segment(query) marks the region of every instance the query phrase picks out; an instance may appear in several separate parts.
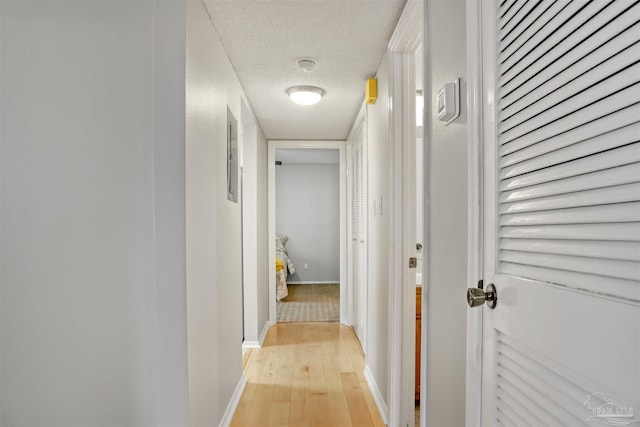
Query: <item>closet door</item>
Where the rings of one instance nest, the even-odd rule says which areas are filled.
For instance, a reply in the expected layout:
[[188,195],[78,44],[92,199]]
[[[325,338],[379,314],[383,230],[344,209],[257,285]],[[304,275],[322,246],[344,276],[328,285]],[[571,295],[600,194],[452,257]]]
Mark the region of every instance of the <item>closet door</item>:
[[353,146],[352,168],[353,172],[352,198],[353,258],[354,298],[354,329],[364,349],[365,348],[366,302],[367,240],[366,236],[367,230],[367,208],[366,155],[363,130],[362,124],[354,139]]
[[629,1],[504,1],[483,3],[485,117],[484,122],[485,173],[484,178],[484,291],[494,283],[498,301],[493,309],[486,304],[471,309],[483,311],[483,425],[554,426],[594,425],[594,420],[608,425],[625,425],[637,422],[640,404],[640,3]]

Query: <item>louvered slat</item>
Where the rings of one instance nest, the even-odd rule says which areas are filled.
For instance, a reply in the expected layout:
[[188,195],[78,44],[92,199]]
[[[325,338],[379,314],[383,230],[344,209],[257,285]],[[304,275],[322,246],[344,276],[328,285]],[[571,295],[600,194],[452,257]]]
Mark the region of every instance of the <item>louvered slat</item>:
[[498,14],[499,13],[500,17],[504,17],[515,5],[518,2],[515,0],[506,0],[500,5]]
[[[603,46],[574,62],[568,62],[568,66],[559,69],[563,70],[558,75],[556,67],[549,67],[538,73],[523,86],[524,90],[520,88],[512,93],[511,99],[504,98],[501,104],[501,120],[505,120],[535,103],[536,99],[542,99],[561,89],[566,90],[568,85],[576,91],[582,90],[594,81],[588,78],[601,73],[603,78],[611,74],[606,69],[621,70],[637,62],[640,55],[640,46],[635,41],[637,37],[632,31],[628,30],[618,35]],[[632,55],[623,54],[627,49],[632,49]],[[631,28],[640,31],[640,25],[636,25]],[[589,70],[586,76],[584,72],[585,69]],[[580,79],[587,84],[581,85]],[[602,60],[603,56],[607,59]]]
[[[632,163],[634,164],[625,165],[586,174],[582,174],[572,177],[530,186],[510,191],[505,191],[500,195],[500,203],[509,203],[540,198],[557,195],[581,192],[591,189],[599,189],[608,187],[623,186],[632,183],[637,183],[640,178],[640,163]],[[636,185],[633,191],[636,195],[639,191]]]
[[[519,46],[527,40],[527,36],[532,36],[526,32],[535,24],[539,24],[546,17],[547,22],[556,13],[566,6],[566,3],[563,7],[560,3],[551,1],[541,1],[539,5],[535,8],[520,22],[507,32],[501,32],[499,37],[502,42],[500,48],[500,59],[510,55]],[[509,51],[510,48],[514,50]]]
[[631,223],[614,223],[610,224],[562,224],[548,225],[526,226],[502,226],[500,232],[500,238],[506,238],[543,239],[564,239],[581,241],[586,240],[640,241],[640,228],[637,224]]
[[539,377],[533,376],[520,365],[514,362],[508,358],[500,355],[498,360],[500,360],[498,369],[503,375],[508,376],[514,386],[521,390],[528,397],[536,402],[539,411],[547,415],[543,425],[566,426],[576,425],[576,421],[581,421],[559,404],[558,397],[563,395],[560,393],[552,393],[557,390],[546,387]]
[[607,7],[607,3],[600,1],[590,2],[572,1],[559,13],[541,27],[520,47],[510,55],[502,58],[499,70],[500,75],[498,83],[506,94],[512,89],[507,85],[524,70],[539,60],[560,42],[575,32],[590,19]]
[[528,17],[543,1],[538,0],[534,1],[521,2],[521,6],[509,21],[504,23],[500,30],[500,38],[502,39],[511,33],[514,29],[519,27],[522,23],[522,21]]
[[[640,301],[640,30],[640,2],[550,2],[541,2],[503,15],[511,20],[501,23],[497,106],[499,201],[498,271],[502,274],[566,286],[634,301]],[[545,399],[549,395],[527,387],[536,380],[534,372],[525,382],[511,373],[518,371],[506,358],[500,367],[510,379],[502,384],[502,390],[523,394],[523,398]],[[544,423],[564,424],[570,421],[561,410],[546,412]],[[525,405],[515,396],[502,396],[505,403],[512,399],[511,405]],[[540,400],[540,406],[549,407],[549,402]]]
[[640,84],[637,83],[615,93],[607,92],[602,92],[602,98],[596,102],[586,104],[572,103],[572,113],[562,109],[557,116],[550,118],[546,117],[536,127],[536,123],[530,123],[526,129],[513,129],[500,134],[499,140],[500,144],[512,144],[507,149],[512,152],[543,140],[568,131],[602,117],[609,113],[640,103]]
[[506,29],[507,26],[514,23],[515,18],[524,6],[525,6],[526,2],[515,2],[513,7],[509,8],[502,17],[501,22],[501,30]]
[[640,267],[637,262],[578,256],[572,256],[552,254],[530,253],[519,250],[517,251],[501,251],[501,260],[505,262],[523,265],[529,265],[551,269],[562,270],[568,272],[588,273],[595,275],[631,280],[637,277],[640,273]]
[[606,205],[595,205],[591,206],[529,212],[521,214],[501,214],[499,223],[506,226],[527,225],[568,224],[585,224],[602,223],[633,222],[640,221],[640,202],[626,203]]
[[550,254],[581,256],[593,258],[602,257],[606,259],[614,259],[632,261],[640,261],[640,242],[604,241],[582,241],[539,239],[504,239],[501,243],[500,249],[504,250],[525,251],[523,252]]
[[539,355],[520,343],[499,332],[497,346],[497,360],[505,375],[511,376],[521,379],[528,393],[534,395],[538,401],[544,401],[544,412],[548,412],[559,421],[552,425],[566,425],[571,426],[584,424],[584,407],[582,403],[582,396],[590,395],[589,388],[584,382],[591,383],[581,375],[546,360],[540,360]]
[[631,280],[621,279],[571,271],[504,262],[500,262],[499,267],[502,274],[554,284],[560,284],[567,287],[610,297],[619,298],[624,300],[637,302],[640,298],[637,280]]
[[497,370],[498,376],[498,393],[503,400],[509,403],[520,411],[537,426],[555,426],[562,425],[559,420],[552,416],[545,406],[547,400],[532,391],[531,387],[527,384],[515,373],[508,370],[502,365],[498,364]]
[[[520,61],[512,65],[504,64],[502,68],[501,85],[505,95],[511,93],[528,80],[532,78],[542,70],[583,44],[590,45],[592,51],[597,47],[593,42],[601,36],[612,37],[625,28],[624,22],[634,23],[633,18],[628,21],[625,15],[619,16],[630,4],[625,1],[615,1],[608,4],[598,1],[590,3],[577,13],[574,18],[548,34],[539,45],[535,46],[532,51],[527,53],[524,59],[516,51],[511,58],[516,58]],[[611,20],[616,20],[616,16],[620,18],[620,22],[613,22],[609,25],[605,24]],[[584,5],[584,2],[572,2],[578,5]],[[591,12],[597,12],[593,17]]]
[[554,151],[528,159],[524,159],[520,162],[509,166],[509,158],[505,158],[500,162],[503,167],[501,174],[502,179],[506,179],[517,176],[558,165],[577,159],[586,158],[607,151],[612,151],[633,144],[635,147],[640,139],[640,123],[637,123],[606,133],[598,135],[590,139],[566,147],[558,148]]
[[[573,177],[583,174],[587,174],[596,171],[602,171],[606,169],[611,169],[625,165],[640,162],[640,143],[635,143],[618,148],[575,160],[557,164],[556,166],[533,171],[510,179],[505,178],[508,173],[504,172],[505,177],[500,186],[501,190],[511,190],[539,184],[550,183],[564,178]],[[638,175],[632,171],[631,178],[634,182],[638,180]],[[597,181],[592,184],[597,187]]]
[[524,426],[522,427],[532,426],[531,421],[524,418],[522,414],[515,410],[506,402],[502,399],[498,397],[497,399],[498,403],[496,410],[497,414],[496,415],[497,419],[501,425],[509,427],[516,426]]
[[[640,86],[636,83],[640,72],[640,64],[635,64],[620,70],[612,70],[608,69],[598,70],[600,75],[593,70],[594,76],[587,74],[567,85],[555,93],[553,97],[547,97],[543,100],[539,100],[526,109],[506,120],[501,122],[501,132],[508,133],[519,135],[524,135],[549,124],[558,119],[573,114],[575,110],[575,105],[590,105],[607,98],[627,88],[631,89],[630,99],[634,102],[640,102]],[[589,87],[594,81],[599,82],[594,86]],[[600,80],[601,75],[608,75]]]
[[[539,142],[514,152],[510,152],[506,150],[501,150],[501,156],[500,167],[510,166],[560,149],[577,143],[595,139],[599,136],[635,124],[636,128],[630,133],[631,137],[627,139],[628,143],[636,141],[639,139],[637,131],[639,120],[636,106],[630,106],[570,131]],[[611,147],[626,145],[624,144],[612,144]]]
[[575,47],[553,62],[549,63],[534,64],[531,68],[526,70],[519,76],[514,89],[503,97],[500,102],[500,109],[506,111],[502,114],[509,115],[507,109],[513,104],[528,95],[545,91],[547,86],[553,84],[563,84],[580,75],[584,70],[588,70],[605,60],[622,52],[637,43],[637,35],[640,25],[636,18],[622,15],[593,34],[587,41]]
[[505,203],[500,206],[500,212],[506,214],[544,211],[549,210],[555,210],[576,207],[583,207],[592,206],[595,202],[599,205],[607,205],[611,204],[632,202],[640,199],[640,192],[636,183],[632,183],[611,187],[607,187],[572,193],[566,193],[558,195],[518,202],[510,203]]
[[542,6],[536,9],[533,14],[519,25],[509,34],[502,38],[499,48],[500,49],[499,60],[503,61],[512,56],[517,51],[523,48],[523,45],[543,29],[549,25],[552,20],[566,9],[570,3],[559,1],[554,2],[550,1],[545,1],[546,7]]
[[[502,130],[509,130],[525,123],[533,117],[542,115],[559,116],[562,108],[572,111],[570,104],[577,103],[586,104],[602,98],[602,91],[611,93],[622,89],[635,83],[640,69],[640,43],[629,48],[630,52],[622,52],[599,64],[580,76],[575,78],[555,79],[546,85],[541,86],[536,93],[531,93],[507,109],[503,110],[502,125]],[[536,122],[542,121],[544,117],[536,117]],[[600,84],[593,87],[595,81]]]
[[536,411],[528,401],[528,397],[509,382],[505,377],[505,373],[498,371],[497,384],[496,390],[497,394],[497,398],[500,402],[499,407],[505,410],[510,410],[509,415],[515,419],[515,414],[521,414],[521,420],[527,420],[522,424],[516,425],[535,426],[552,425],[540,418],[540,411]]

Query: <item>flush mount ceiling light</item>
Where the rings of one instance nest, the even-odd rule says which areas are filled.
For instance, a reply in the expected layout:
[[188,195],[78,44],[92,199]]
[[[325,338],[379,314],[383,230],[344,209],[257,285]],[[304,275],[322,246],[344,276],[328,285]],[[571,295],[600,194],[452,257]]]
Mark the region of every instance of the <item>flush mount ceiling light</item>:
[[312,86],[296,86],[288,89],[287,93],[288,93],[292,101],[297,104],[302,105],[312,105],[318,103],[324,94],[324,91],[320,88]]

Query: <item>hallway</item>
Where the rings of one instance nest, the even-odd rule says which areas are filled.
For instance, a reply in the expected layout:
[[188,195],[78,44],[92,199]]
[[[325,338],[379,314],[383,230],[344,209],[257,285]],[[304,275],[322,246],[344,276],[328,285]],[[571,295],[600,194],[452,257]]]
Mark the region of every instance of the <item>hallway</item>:
[[281,323],[271,327],[262,348],[253,351],[243,372],[248,382],[231,424],[232,427],[287,426],[384,426],[363,375],[364,365],[362,350],[351,328],[337,323],[314,322],[310,323]]

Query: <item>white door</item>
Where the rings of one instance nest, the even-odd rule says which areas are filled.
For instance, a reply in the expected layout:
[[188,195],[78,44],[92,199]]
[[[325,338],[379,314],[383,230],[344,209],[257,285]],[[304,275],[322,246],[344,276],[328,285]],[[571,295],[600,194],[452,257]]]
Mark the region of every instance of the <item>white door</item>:
[[472,309],[483,311],[482,424],[511,426],[576,425],[636,425],[640,409],[640,31],[640,4],[629,1],[522,1],[482,2],[484,129],[484,284],[495,283],[498,302],[493,310],[486,305]]
[[353,173],[352,188],[352,238],[353,264],[352,268],[354,285],[353,290],[354,295],[353,302],[353,317],[354,329],[364,349],[365,347],[366,301],[366,293],[367,249],[366,243],[367,223],[367,204],[366,157],[362,123],[354,138],[352,153],[352,169]]

